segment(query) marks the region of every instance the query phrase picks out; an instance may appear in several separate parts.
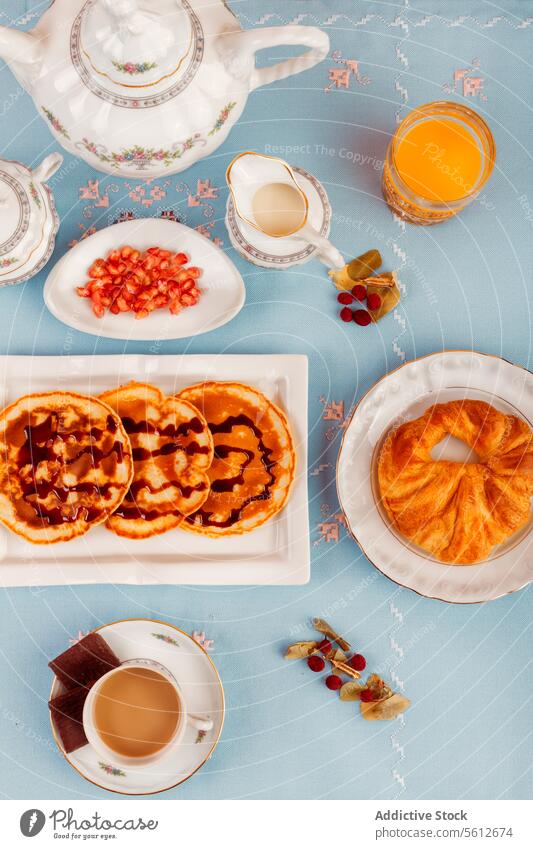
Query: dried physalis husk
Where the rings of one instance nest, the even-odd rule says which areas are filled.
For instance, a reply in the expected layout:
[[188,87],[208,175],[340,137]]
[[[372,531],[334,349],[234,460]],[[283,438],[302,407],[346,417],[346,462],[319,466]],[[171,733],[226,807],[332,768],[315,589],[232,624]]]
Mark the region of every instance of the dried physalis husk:
[[410,700],[401,694],[393,694],[387,698],[373,702],[360,702],[360,710],[363,718],[367,720],[387,720],[394,719],[405,711],[411,704]]
[[326,659],[333,663],[342,663],[340,664],[347,663],[348,659],[346,655],[341,649],[337,648],[333,648],[327,655],[325,655]]
[[381,255],[377,249],[372,249],[357,257],[340,269],[334,269],[328,273],[338,289],[343,290],[350,290],[356,282],[368,276],[381,267],[382,261]]
[[314,626],[318,631],[336,642],[344,651],[348,651],[350,648],[350,644],[331,627],[326,621],[319,618],[314,618]]
[[307,658],[316,652],[318,648],[318,643],[315,641],[302,641],[294,644],[288,647],[284,656],[285,659],[296,659]]
[[354,679],[358,679],[361,677],[359,671],[355,670],[347,663],[333,659],[330,660],[334,669]]
[[344,701],[356,701],[360,699],[360,695],[365,686],[355,681],[350,681],[343,684],[340,689],[340,699]]
[[386,699],[393,695],[393,691],[377,674],[373,673],[368,678],[365,687],[373,692],[375,701]]
[[366,285],[367,289],[367,296],[374,293],[380,295],[381,303],[379,309],[369,311],[375,323],[383,317],[394,309],[400,301],[400,292],[398,284],[397,277],[395,272],[385,272],[383,273],[360,281],[362,285]]

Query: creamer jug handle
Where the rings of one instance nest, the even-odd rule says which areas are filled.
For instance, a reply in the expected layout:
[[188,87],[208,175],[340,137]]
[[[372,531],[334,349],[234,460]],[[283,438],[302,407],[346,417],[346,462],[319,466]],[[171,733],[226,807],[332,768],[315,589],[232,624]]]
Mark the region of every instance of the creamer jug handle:
[[344,257],[332,243],[328,239],[321,235],[312,227],[308,223],[298,231],[297,236],[315,246],[316,250],[314,256],[330,269],[339,269],[343,267],[345,263]]
[[238,36],[240,49],[255,54],[257,51],[283,45],[302,45],[311,48],[302,55],[289,59],[284,60],[273,65],[261,68],[255,68],[250,79],[250,91],[306,70],[321,62],[327,56],[329,49],[329,36],[319,28],[294,25],[260,28],[240,32]]

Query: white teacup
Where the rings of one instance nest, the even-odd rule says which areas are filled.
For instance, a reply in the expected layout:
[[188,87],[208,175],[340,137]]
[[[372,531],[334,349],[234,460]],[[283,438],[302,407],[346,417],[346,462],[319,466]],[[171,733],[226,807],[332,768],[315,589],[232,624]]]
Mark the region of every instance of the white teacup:
[[[201,717],[188,712],[183,692],[173,674],[161,664],[149,659],[138,658],[122,662],[120,666],[110,671],[96,681],[87,696],[83,711],[83,726],[88,742],[100,756],[110,762],[126,766],[153,763],[161,759],[171,748],[175,748],[181,741],[188,724],[199,731],[210,731],[213,727],[213,721],[206,717]],[[154,753],[144,757],[128,756],[119,753],[107,745],[102,739],[95,725],[95,705],[103,684],[112,676],[125,668],[152,669],[166,679],[176,691],[180,704],[179,720],[172,736],[163,746]]]

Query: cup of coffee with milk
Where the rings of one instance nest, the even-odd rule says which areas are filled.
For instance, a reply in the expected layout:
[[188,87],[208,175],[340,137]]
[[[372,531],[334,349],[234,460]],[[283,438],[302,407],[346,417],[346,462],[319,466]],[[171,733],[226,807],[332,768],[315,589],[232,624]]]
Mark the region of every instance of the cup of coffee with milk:
[[156,661],[145,659],[132,659],[111,670],[97,681],[88,694],[83,711],[83,725],[88,741],[101,756],[113,763],[124,765],[154,763],[180,743],[188,724],[200,731],[209,731],[213,726],[212,719],[189,714],[183,693],[176,679],[168,669]]

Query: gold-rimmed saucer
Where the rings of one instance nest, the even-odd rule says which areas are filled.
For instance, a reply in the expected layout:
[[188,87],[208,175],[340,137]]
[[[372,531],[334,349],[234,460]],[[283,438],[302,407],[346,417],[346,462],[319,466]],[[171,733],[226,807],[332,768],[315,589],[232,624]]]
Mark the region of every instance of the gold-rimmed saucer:
[[476,603],[491,600],[521,589],[533,580],[533,523],[493,552],[487,560],[467,567],[441,563],[399,536],[380,509],[375,480],[375,461],[382,440],[391,427],[408,418],[414,418],[433,403],[457,398],[478,397],[506,413],[510,411],[533,423],[533,374],[497,356],[470,351],[442,351],[407,363],[377,381],[358,403],[346,428],[337,463],[337,493],[346,518],[348,530],[372,564],[395,583],[430,598],[453,603]]
[[[104,761],[89,744],[69,754],[64,752],[52,718],[51,722],[53,736],[66,761],[84,778],[102,789],[126,795],[145,795],[163,792],[179,785],[195,774],[213,754],[222,732],[225,710],[223,686],[216,667],[204,648],[185,632],[173,625],[157,620],[139,618],[120,620],[95,629],[106,641],[121,661],[142,657],[153,659],[166,667],[179,682],[190,711],[213,719],[213,728],[207,732],[199,732],[188,726],[182,741],[155,763],[134,765],[128,768]],[[54,677],[50,695],[51,699],[63,692],[63,685]]]

